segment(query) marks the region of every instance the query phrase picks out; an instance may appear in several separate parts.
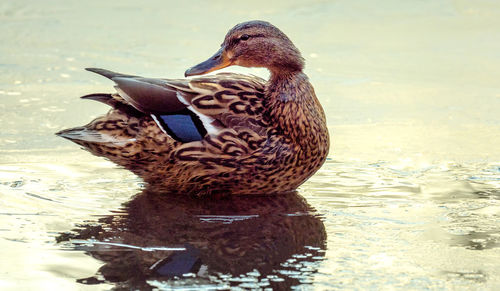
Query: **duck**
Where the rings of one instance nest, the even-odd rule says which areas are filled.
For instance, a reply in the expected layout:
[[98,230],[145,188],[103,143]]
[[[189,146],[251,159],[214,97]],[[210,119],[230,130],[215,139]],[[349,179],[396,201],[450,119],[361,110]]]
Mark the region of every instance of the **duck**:
[[[202,196],[264,194],[276,194],[294,191],[320,168],[327,158],[330,145],[325,113],[304,70],[305,62],[300,52],[288,37],[277,27],[266,21],[254,20],[237,24],[227,32],[221,45],[215,54],[206,60],[186,70],[184,79],[149,78],[119,73],[99,68],[86,68],[92,72],[114,81],[116,93],[93,93],[80,98],[103,102],[111,107],[108,113],[83,126],[62,130],[55,134],[78,144],[94,155],[104,157],[139,176],[152,189],[163,192]],[[270,73],[268,81],[256,76],[236,73],[207,74],[232,65],[246,67],[266,67]]]

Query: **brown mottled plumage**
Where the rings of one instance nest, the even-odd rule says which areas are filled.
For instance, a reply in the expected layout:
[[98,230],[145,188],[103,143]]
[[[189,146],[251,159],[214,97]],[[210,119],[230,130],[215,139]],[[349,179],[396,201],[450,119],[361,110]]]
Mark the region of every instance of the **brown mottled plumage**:
[[[261,21],[251,21],[237,25],[228,32],[220,49],[213,57],[186,71],[186,76],[204,74],[231,65],[269,68],[271,75],[269,81],[239,74],[227,73],[182,80],[162,79],[150,79],[116,73],[100,69],[87,69],[112,79],[117,85],[118,94],[93,94],[82,97],[100,101],[114,107],[109,113],[85,126],[61,131],[57,134],[84,146],[94,154],[105,157],[137,174],[152,186],[165,191],[200,195],[219,194],[254,194],[287,192],[295,189],[320,168],[327,156],[329,145],[329,139],[324,112],[307,77],[302,71],[304,64],[301,54],[285,34],[271,24]],[[179,123],[162,124],[161,117],[175,118],[188,115],[193,129],[186,135],[175,128]]]

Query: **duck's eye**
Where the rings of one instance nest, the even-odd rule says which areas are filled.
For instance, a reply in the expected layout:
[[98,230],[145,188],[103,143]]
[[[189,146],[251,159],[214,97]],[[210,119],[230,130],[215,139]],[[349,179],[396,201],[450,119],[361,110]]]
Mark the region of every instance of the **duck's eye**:
[[240,40],[246,41],[247,40],[251,37],[250,36],[246,34],[243,34],[240,38]]

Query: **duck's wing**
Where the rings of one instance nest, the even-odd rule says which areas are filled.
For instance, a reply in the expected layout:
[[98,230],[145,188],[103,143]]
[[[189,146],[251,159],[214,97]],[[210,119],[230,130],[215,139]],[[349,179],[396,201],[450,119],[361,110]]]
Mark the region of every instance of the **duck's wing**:
[[121,104],[132,105],[131,113],[137,112],[150,115],[164,132],[180,142],[188,142],[201,140],[207,135],[216,135],[226,128],[238,133],[243,133],[255,135],[265,135],[266,123],[263,116],[264,108],[263,103],[264,80],[257,77],[226,73],[191,79],[155,79],[117,73],[103,69],[89,68],[87,70],[100,74],[114,81],[118,95],[109,95],[95,94],[84,96],[83,98],[98,100],[119,109]]

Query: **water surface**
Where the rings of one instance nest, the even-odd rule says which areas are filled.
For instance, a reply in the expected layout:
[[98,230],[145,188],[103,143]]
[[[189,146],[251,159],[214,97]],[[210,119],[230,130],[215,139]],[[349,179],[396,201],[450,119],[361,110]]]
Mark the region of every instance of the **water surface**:
[[[0,289],[38,289],[187,288],[241,288],[364,289],[441,289],[494,290],[500,288],[500,116],[500,5],[495,1],[332,1],[284,2],[254,1],[237,4],[225,1],[177,3],[163,2],[48,1],[13,1],[0,3],[0,124]],[[306,70],[327,113],[332,143],[329,159],[321,170],[294,194],[277,197],[236,198],[203,202],[187,198],[154,195],[134,175],[52,134],[60,129],[84,124],[107,111],[104,105],[78,99],[82,94],[111,91],[111,82],[82,70],[86,67],[102,67],[126,73],[162,77],[182,77],[184,70],[213,54],[231,25],[250,19],[266,19],[283,29],[301,50],[308,64]],[[232,68],[226,70],[267,76],[265,70]]]

